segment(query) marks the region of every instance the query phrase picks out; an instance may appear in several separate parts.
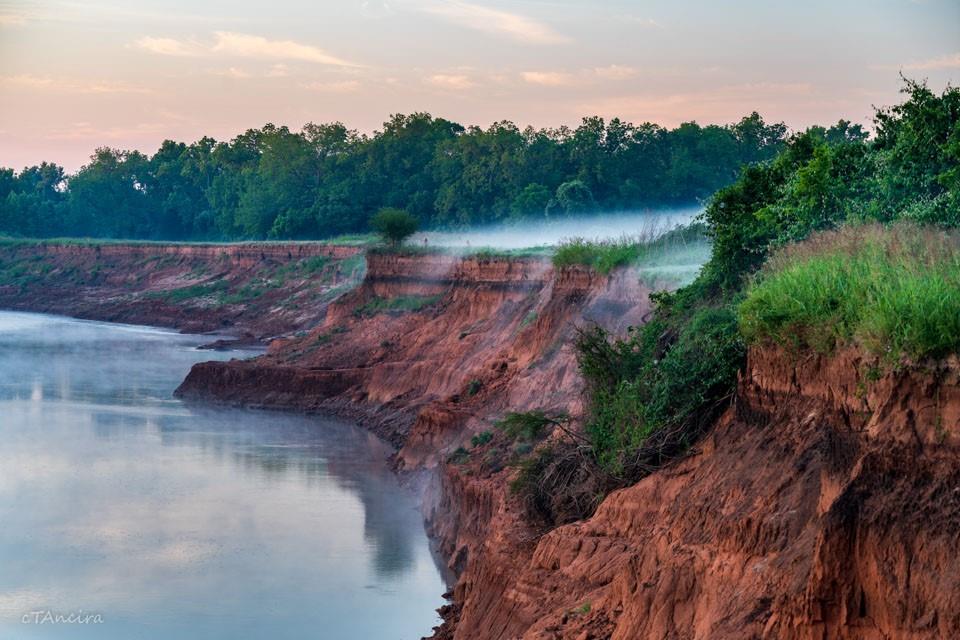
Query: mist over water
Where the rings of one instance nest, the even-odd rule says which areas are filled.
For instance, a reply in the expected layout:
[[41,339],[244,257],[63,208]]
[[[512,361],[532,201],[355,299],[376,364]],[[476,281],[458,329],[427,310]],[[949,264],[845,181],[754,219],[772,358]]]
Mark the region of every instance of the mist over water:
[[[280,413],[189,407],[170,395],[195,361],[248,355],[198,351],[196,345],[209,339],[156,329],[80,321],[33,314],[0,312],[0,549],[0,638],[95,638],[99,639],[244,638],[420,638],[439,622],[435,613],[445,587],[431,555],[416,500],[399,485],[386,463],[390,448],[363,429],[336,421]],[[24,624],[24,617],[36,612],[100,614],[102,624]]]
[[633,212],[601,213],[531,222],[527,221],[477,227],[465,231],[445,232],[428,232],[415,234],[410,243],[422,245],[425,237],[429,246],[464,248],[521,249],[554,246],[565,239],[578,238],[593,240],[615,239],[624,236],[637,236],[651,239],[678,226],[688,224],[703,211],[700,207],[664,210]]

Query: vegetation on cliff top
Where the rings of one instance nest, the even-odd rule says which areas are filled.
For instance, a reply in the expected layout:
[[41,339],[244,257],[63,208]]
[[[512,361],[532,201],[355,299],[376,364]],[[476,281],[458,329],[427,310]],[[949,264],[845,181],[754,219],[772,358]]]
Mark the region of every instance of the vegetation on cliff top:
[[[905,80],[903,104],[876,112],[874,139],[843,120],[831,128],[814,127],[791,137],[781,153],[769,162],[746,166],[737,182],[716,192],[703,215],[714,250],[697,280],[675,292],[653,294],[657,309],[649,322],[616,340],[597,327],[583,329],[578,340],[579,363],[590,388],[586,433],[590,439],[590,465],[608,479],[593,485],[611,487],[631,483],[678,455],[697,439],[731,394],[746,353],[743,338],[789,340],[795,330],[803,346],[828,346],[839,341],[855,341],[874,352],[915,357],[943,355],[960,349],[960,268],[955,237],[894,224],[899,220],[944,228],[960,226],[960,89],[949,87],[938,96],[922,84]],[[596,265],[618,262],[627,251],[622,245],[596,248],[577,245],[567,250],[578,262]],[[525,473],[555,474],[551,459],[539,459]],[[820,231],[849,227],[794,248],[782,248]],[[748,288],[747,283],[773,252],[776,256]],[[562,522],[570,515],[553,512],[547,520]]]
[[842,344],[853,344],[889,360],[935,358],[960,351],[960,239],[957,235],[901,224],[886,230],[878,226],[854,227],[819,234],[804,243],[787,247],[770,258],[749,290],[739,312],[741,332],[750,341],[770,340],[793,347],[810,347],[825,353]]
[[405,240],[415,233],[418,227],[418,220],[405,210],[387,207],[379,210],[370,220],[370,226],[380,237],[383,241],[394,247],[400,247]]
[[589,240],[582,238],[571,238],[560,243],[553,252],[552,261],[554,266],[559,268],[576,265],[587,266],[603,274],[608,274],[615,269],[643,261],[649,265],[674,254],[681,249],[697,245],[703,245],[707,242],[705,225],[696,223],[664,231],[660,229],[652,228],[633,236],[626,235],[616,239],[598,240]]

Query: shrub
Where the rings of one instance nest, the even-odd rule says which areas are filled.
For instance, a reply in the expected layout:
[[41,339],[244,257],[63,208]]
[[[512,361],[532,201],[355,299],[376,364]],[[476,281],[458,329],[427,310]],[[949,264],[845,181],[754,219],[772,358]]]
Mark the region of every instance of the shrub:
[[470,454],[467,450],[462,447],[458,447],[450,456],[447,461],[452,464],[463,464],[467,462],[470,458]]
[[581,370],[592,388],[591,411],[586,427],[595,458],[602,469],[626,481],[684,451],[715,414],[718,404],[729,395],[744,356],[744,347],[737,332],[735,314],[729,307],[706,306],[672,318],[667,311],[662,312],[665,317],[633,330],[626,340],[612,340],[599,328],[579,332],[577,344]]
[[768,340],[797,347],[810,347],[826,353],[840,344],[856,344],[870,352],[891,359],[937,357],[960,351],[960,237],[902,224],[886,230],[878,225],[849,228],[816,236],[805,243],[782,250],[772,258],[749,289],[739,311],[742,334],[751,342]]
[[482,446],[490,442],[493,438],[493,433],[489,431],[484,431],[475,435],[471,439],[471,444],[474,448]]
[[532,451],[515,463],[516,472],[510,484],[511,492],[520,498],[528,517],[533,521],[550,527],[589,517],[610,487],[604,476],[578,445],[568,441],[561,441]]
[[441,295],[431,296],[421,296],[411,295],[409,296],[399,296],[391,298],[373,297],[364,304],[356,308],[353,313],[355,317],[370,317],[382,313],[393,313],[414,312],[437,303],[440,299]]
[[532,441],[540,438],[547,427],[558,424],[567,417],[561,414],[555,415],[548,415],[544,410],[535,410],[526,412],[508,412],[505,417],[495,423],[495,427],[502,431],[510,440],[519,440]]
[[393,246],[399,246],[418,229],[418,222],[416,218],[405,210],[393,208],[382,208],[370,219],[370,226],[384,241]]

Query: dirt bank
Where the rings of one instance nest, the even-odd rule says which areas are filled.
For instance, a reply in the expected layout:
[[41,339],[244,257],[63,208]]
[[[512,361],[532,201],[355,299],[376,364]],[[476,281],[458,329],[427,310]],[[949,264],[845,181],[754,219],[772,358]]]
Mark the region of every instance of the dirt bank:
[[197,364],[178,391],[182,397],[212,399],[234,404],[334,411],[363,417],[365,423],[401,448],[398,460],[403,467],[433,466],[474,434],[490,428],[490,420],[504,411],[546,407],[580,413],[580,380],[571,344],[575,325],[592,320],[623,332],[628,325],[641,323],[649,308],[647,288],[624,273],[607,278],[579,268],[555,272],[544,259],[459,259],[442,255],[411,256],[370,255],[364,284],[331,304],[321,325],[304,336],[275,341],[267,355],[253,362]]
[[[470,443],[507,411],[545,409],[582,415],[582,385],[571,344],[575,325],[594,322],[620,334],[647,317],[649,292],[635,274],[623,270],[608,277],[575,267],[557,271],[546,260],[373,254],[359,287],[311,303],[309,278],[291,279],[290,296],[304,295],[295,314],[274,303],[249,309],[312,329],[273,341],[267,354],[253,361],[198,364],[177,391],[181,397],[243,405],[334,412],[360,421],[397,445],[397,468],[435,470],[424,504],[428,526],[458,580],[438,638],[478,639],[541,638],[803,638],[960,638],[960,566],[954,552],[960,542],[960,366],[956,361],[894,371],[849,350],[830,357],[788,353],[775,348],[752,350],[732,405],[691,455],[604,500],[592,518],[547,531],[530,523],[508,485],[516,470],[488,444]],[[257,282],[262,268],[289,269],[247,252],[222,272]],[[111,279],[77,288],[60,287],[62,312],[84,308]],[[181,281],[198,263],[232,259],[174,254]],[[143,277],[130,256],[115,259],[130,270],[123,287]],[[324,264],[348,264],[355,256],[334,254]],[[229,307],[225,303],[210,306],[210,319]],[[33,298],[13,297],[28,309]],[[45,294],[37,299],[53,305],[55,296]]]
[[282,243],[200,244],[0,242],[0,308],[62,314],[80,318],[164,326],[196,333],[217,331],[254,341],[315,325],[322,318],[328,302],[361,281],[364,263],[360,248],[312,243]]
[[607,498],[589,521],[558,528],[528,546],[510,545],[510,530],[492,531],[490,523],[505,519],[456,467],[445,475],[448,498],[434,516],[439,523],[449,522],[451,511],[458,525],[439,529],[471,550],[458,587],[455,638],[503,638],[943,638],[960,637],[960,584],[955,550],[960,539],[960,382],[956,362],[930,371],[877,374],[857,353],[802,358],[776,350],[753,350],[735,403],[691,457]]
[[[198,364],[178,392],[183,396],[238,403],[353,412],[398,446],[400,468],[435,467],[438,471],[427,501],[427,522],[458,580],[439,637],[472,639],[541,638],[931,638],[960,636],[960,583],[953,551],[960,539],[960,397],[956,363],[925,371],[883,372],[851,351],[831,358],[754,349],[733,405],[692,455],[643,481],[608,497],[591,519],[545,532],[529,525],[508,488],[514,469],[482,461],[468,442],[505,411],[544,408],[580,413],[581,383],[569,343],[574,324],[593,320],[617,332],[645,319],[647,291],[626,272],[604,277],[577,268],[557,272],[540,260],[455,260],[444,257],[372,256],[364,285],[330,306],[324,325],[302,338],[275,343],[269,355],[254,363]],[[462,446],[470,457],[451,460]]]

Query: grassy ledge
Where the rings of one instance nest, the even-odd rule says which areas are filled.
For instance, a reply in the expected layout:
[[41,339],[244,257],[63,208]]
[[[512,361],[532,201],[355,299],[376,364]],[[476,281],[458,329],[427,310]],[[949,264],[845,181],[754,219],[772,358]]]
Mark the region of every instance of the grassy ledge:
[[890,360],[936,358],[960,351],[960,235],[901,224],[886,228],[876,225],[852,227],[816,235],[806,241],[775,254],[751,285],[738,313],[741,331],[748,342],[770,341],[795,347],[808,347],[826,353],[841,345],[852,344]]
[[572,238],[559,243],[552,257],[554,266],[560,268],[575,265],[587,266],[602,274],[607,275],[615,269],[642,262],[651,266],[667,260],[678,252],[688,252],[697,248],[703,249],[707,242],[705,228],[702,224],[695,223],[685,226],[681,226],[665,232],[655,229],[643,232],[637,235],[625,235],[618,239],[602,240],[589,240],[582,238]]

